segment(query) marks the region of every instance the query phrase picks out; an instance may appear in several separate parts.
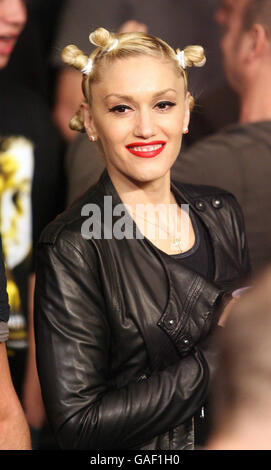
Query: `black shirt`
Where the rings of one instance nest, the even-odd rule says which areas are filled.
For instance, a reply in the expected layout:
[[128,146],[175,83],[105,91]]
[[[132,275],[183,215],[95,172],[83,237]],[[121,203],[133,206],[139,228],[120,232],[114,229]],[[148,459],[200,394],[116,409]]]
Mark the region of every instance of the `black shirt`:
[[209,280],[213,280],[214,270],[214,260],[210,238],[206,228],[196,213],[194,213],[190,206],[189,212],[195,235],[195,242],[192,248],[184,253],[169,255],[161,251],[163,258],[170,270],[179,263],[184,266],[196,272]]

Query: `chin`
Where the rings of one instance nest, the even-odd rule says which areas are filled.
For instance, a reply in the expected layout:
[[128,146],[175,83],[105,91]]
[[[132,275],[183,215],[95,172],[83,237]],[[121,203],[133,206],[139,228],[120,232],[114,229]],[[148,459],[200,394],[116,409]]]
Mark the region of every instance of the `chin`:
[[164,178],[168,174],[170,169],[168,167],[165,169],[147,169],[147,168],[143,171],[136,171],[127,175],[132,181],[137,182],[141,184],[145,184],[153,182]]
[[1,55],[3,56],[0,55],[0,69],[2,69],[6,67],[9,61],[10,57],[11,56],[5,56]]

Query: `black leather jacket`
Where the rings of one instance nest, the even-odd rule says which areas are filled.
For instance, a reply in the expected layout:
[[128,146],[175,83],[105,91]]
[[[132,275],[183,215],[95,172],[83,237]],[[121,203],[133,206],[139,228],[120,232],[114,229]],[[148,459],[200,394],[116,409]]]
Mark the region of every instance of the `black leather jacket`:
[[186,185],[171,188],[182,201],[192,205],[208,229],[212,241],[215,263],[214,283],[210,283],[194,272],[180,265],[178,274],[169,272],[156,248],[146,240],[124,239],[84,239],[81,234],[82,222],[87,219],[81,215],[82,206],[91,202],[103,209],[104,196],[112,195],[113,209],[120,200],[106,171],[98,183],[85,194],[68,210],[62,214],[46,228],[39,242],[37,264],[37,280],[35,298],[35,325],[38,369],[47,414],[61,447],[68,449],[192,449],[194,445],[193,416],[205,399],[215,359],[215,354],[210,338],[222,307],[222,293],[236,287],[249,272],[249,262],[240,208],[232,195],[219,189]]

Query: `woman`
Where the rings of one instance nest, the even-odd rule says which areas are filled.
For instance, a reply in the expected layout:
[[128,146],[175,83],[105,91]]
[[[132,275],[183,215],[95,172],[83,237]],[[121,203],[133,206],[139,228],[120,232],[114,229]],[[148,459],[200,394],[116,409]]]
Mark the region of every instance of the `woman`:
[[36,337],[39,374],[47,413],[61,447],[83,449],[191,449],[194,445],[194,416],[202,406],[206,397],[214,356],[210,338],[218,322],[223,323],[222,309],[225,304],[225,292],[230,291],[248,274],[249,264],[240,210],[233,196],[217,189],[184,185],[177,188],[170,180],[170,170],[180,150],[182,136],[187,130],[192,99],[187,90],[186,67],[203,65],[205,59],[202,47],[192,46],[176,53],[163,41],[142,33],[112,34],[101,28],[90,35],[90,41],[98,47],[87,57],[74,46],[68,46],[62,54],[66,62],[82,70],[85,102],[71,123],[71,128],[87,132],[91,141],[98,141],[104,155],[106,170],[97,184],[88,190],[74,205],[47,227],[39,243],[36,297]]

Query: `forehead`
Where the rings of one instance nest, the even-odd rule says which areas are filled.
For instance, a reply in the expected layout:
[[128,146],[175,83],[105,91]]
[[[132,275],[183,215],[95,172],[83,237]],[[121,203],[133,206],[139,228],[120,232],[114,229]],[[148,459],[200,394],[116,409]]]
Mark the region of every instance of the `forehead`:
[[216,18],[217,22],[221,24],[222,26],[226,26],[234,18],[241,15],[242,12],[245,4],[246,4],[247,0],[222,0],[216,12]]
[[148,93],[154,93],[160,90],[171,88],[176,89],[177,92],[183,90],[184,84],[182,74],[177,72],[175,65],[170,61],[150,56],[141,55],[123,59],[117,59],[103,66],[100,76],[100,80],[92,86],[96,91],[105,95],[111,94],[136,95],[140,95]]
[[224,9],[225,11],[230,12],[238,2],[240,0],[222,0],[221,5],[220,3],[220,8]]

